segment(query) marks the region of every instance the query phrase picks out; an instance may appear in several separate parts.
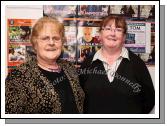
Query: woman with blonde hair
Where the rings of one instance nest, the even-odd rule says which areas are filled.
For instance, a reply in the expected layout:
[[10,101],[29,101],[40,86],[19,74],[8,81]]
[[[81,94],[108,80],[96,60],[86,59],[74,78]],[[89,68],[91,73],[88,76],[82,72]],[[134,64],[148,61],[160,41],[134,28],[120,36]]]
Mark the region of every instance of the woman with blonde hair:
[[84,93],[82,89],[79,84],[78,76],[76,71],[74,65],[66,61],[59,59],[62,49],[63,43],[65,40],[64,32],[64,28],[63,24],[58,21],[57,19],[49,17],[41,17],[36,23],[32,29],[31,40],[32,45],[35,51],[36,56],[31,56],[27,61],[19,66],[15,69],[7,76],[6,81],[5,94],[6,92],[5,112],[11,114],[24,114],[22,113],[31,114],[51,114],[62,113],[66,114],[81,113],[83,112],[83,107]]

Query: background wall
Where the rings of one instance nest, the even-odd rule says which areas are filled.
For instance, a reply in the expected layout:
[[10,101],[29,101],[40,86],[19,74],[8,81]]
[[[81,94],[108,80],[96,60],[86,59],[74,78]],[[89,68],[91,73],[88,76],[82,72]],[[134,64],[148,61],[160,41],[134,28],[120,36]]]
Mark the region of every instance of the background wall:
[[[8,21],[8,19],[37,19],[43,16],[43,11],[44,13],[43,6],[39,5],[37,6],[33,5],[35,6],[30,6],[26,5],[28,6],[24,5],[26,6],[20,5],[22,6],[17,6],[11,5],[13,6],[6,6],[6,21]],[[154,65],[147,65],[148,68],[152,78],[153,82],[154,84],[155,82],[155,78],[154,80],[155,73],[154,75],[155,69]],[[6,43],[7,43],[6,47],[9,48],[8,44],[9,42],[8,38],[6,38]],[[6,30],[8,33],[8,30],[6,26]],[[6,58],[7,56],[8,58],[8,53],[7,54]],[[95,34],[97,33],[92,33]],[[142,15],[144,15],[143,13]],[[8,51],[8,49],[6,50]]]

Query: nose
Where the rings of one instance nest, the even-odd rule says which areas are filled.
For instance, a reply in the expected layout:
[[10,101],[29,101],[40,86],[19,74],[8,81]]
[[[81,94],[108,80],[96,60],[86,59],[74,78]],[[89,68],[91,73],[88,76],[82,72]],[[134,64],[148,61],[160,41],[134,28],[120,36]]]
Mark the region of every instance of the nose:
[[51,38],[49,42],[49,45],[54,45],[55,43],[53,39]]
[[115,36],[115,30],[113,29],[110,30],[112,36]]

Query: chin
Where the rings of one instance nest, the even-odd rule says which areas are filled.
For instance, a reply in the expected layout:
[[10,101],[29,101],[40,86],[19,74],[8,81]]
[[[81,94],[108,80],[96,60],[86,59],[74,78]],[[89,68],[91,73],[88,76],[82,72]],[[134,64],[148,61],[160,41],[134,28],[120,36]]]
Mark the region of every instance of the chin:
[[49,55],[51,56],[47,55],[46,58],[46,59],[51,60],[55,60],[60,56],[58,55],[54,56],[56,55]]
[[59,58],[57,57],[48,57],[46,59],[51,61],[55,61]]
[[111,44],[107,45],[108,48],[112,48],[117,47],[117,45]]

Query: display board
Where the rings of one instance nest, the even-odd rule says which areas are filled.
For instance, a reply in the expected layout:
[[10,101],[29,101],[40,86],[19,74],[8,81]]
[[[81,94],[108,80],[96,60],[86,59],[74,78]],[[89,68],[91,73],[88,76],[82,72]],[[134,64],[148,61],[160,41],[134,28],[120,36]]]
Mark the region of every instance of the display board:
[[[113,15],[122,16],[126,18],[128,29],[125,43],[125,47],[140,56],[146,64],[155,64],[155,6],[151,5],[44,5],[43,8],[43,16],[53,16],[65,24],[65,34],[67,41],[64,45],[62,53],[60,58],[73,62],[78,65],[82,62],[88,57],[95,54],[96,51],[99,50],[101,46],[99,38],[99,27],[102,20],[104,16]],[[7,48],[8,52],[8,65],[9,71],[24,62],[25,62],[27,55],[32,54],[33,50],[29,39],[30,37],[32,27],[35,20],[31,19],[22,19],[10,18],[8,20],[7,29],[7,36],[8,44]]]

